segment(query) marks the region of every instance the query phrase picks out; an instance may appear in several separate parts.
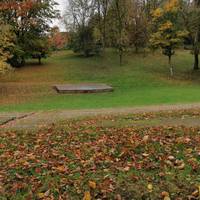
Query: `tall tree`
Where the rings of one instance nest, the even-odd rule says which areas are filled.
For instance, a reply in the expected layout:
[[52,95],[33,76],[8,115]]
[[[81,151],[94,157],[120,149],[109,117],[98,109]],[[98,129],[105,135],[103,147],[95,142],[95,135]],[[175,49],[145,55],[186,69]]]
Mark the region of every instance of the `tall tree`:
[[[10,60],[12,64],[19,66],[23,64],[25,59],[30,56],[30,51],[32,50],[32,46],[29,44],[37,44],[33,40],[37,40],[40,38],[44,38],[45,34],[49,31],[49,24],[53,18],[57,17],[57,11],[53,9],[56,4],[55,0],[45,0],[41,1],[31,0],[15,0],[17,1],[9,0],[0,0],[0,16],[5,22],[11,26],[16,35],[16,40],[15,45],[16,47],[12,53],[13,55],[12,59]],[[32,42],[29,42],[27,46],[26,46],[28,38],[28,41],[32,40]]]
[[103,41],[103,47],[105,48],[107,44],[107,20],[109,8],[112,1],[113,0],[96,0],[96,5],[99,18],[99,28],[102,35]]
[[128,17],[128,9],[130,1],[128,0],[113,0],[112,4],[111,13],[113,13],[113,20],[112,24],[114,25],[115,36],[117,45],[116,46],[119,52],[120,65],[122,65],[124,51],[128,43],[127,23]]
[[140,47],[144,47],[143,48],[147,45],[148,37],[148,26],[147,19],[143,5],[140,0],[132,0],[130,1],[129,12],[128,28],[129,40],[130,44],[134,46],[137,53]]
[[83,53],[86,57],[94,54],[99,51],[99,40],[101,40],[94,37],[97,36],[96,25],[96,19],[97,13],[96,0],[69,0],[69,4],[68,9],[65,16],[65,21],[66,25],[70,28],[71,32],[71,37],[70,35],[71,40],[70,47],[76,52]]
[[194,30],[193,28],[194,32],[193,48],[194,50],[194,70],[198,70],[199,68],[199,50],[200,34],[200,1],[198,0],[194,0],[193,5],[194,3],[194,9],[195,15],[194,13],[195,18],[193,18],[193,22],[191,22],[195,24]]
[[194,56],[194,63],[193,68],[194,70],[198,70],[199,68],[199,59],[200,41],[200,1],[196,0],[192,1],[188,0],[186,0],[182,2],[181,16],[182,18],[183,24],[186,28],[189,34],[188,36],[188,40],[191,42],[192,46],[193,47],[192,52]]
[[10,54],[11,49],[14,47],[14,42],[13,44],[14,39],[14,35],[11,30],[9,26],[1,22],[0,23],[0,74],[4,73],[8,68],[9,70],[9,65],[7,64],[7,60],[9,59],[11,55]]
[[150,41],[152,47],[154,48],[158,48],[158,47],[162,48],[163,54],[167,56],[168,58],[170,73],[172,77],[174,74],[173,66],[171,62],[171,59],[175,52],[175,49],[180,42],[181,42],[183,38],[187,36],[187,32],[179,28],[178,24],[177,23],[178,18],[178,14],[180,6],[179,1],[175,0],[171,0],[164,4],[164,7],[156,9],[153,13],[153,21],[154,31],[151,36]]

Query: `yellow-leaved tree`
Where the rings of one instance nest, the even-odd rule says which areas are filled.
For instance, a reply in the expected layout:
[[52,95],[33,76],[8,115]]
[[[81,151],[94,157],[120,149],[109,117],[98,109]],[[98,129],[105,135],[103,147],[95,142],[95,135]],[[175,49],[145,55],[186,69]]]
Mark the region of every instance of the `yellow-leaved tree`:
[[9,70],[10,69],[10,65],[7,62],[11,55],[10,53],[12,49],[14,46],[13,42],[14,36],[9,26],[2,23],[0,23],[0,74],[2,74]]
[[172,56],[175,54],[175,48],[179,45],[180,45],[183,40],[188,34],[187,30],[182,29],[180,25],[178,20],[180,8],[180,4],[179,0],[169,0],[161,7],[156,9],[152,14],[153,19],[152,24],[152,32],[150,39],[150,43],[151,47],[155,49],[157,48],[161,48],[164,55],[168,57],[169,66],[170,70],[170,75],[173,76],[174,74],[174,70],[171,61]]

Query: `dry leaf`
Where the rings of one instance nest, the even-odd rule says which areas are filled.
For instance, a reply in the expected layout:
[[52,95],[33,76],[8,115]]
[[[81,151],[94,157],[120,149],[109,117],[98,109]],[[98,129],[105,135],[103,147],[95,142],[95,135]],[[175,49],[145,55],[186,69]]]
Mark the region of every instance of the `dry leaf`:
[[177,169],[182,170],[185,168],[185,164],[183,162],[181,165],[177,167]]
[[23,179],[23,175],[22,177],[21,175],[17,173],[15,174],[18,179]]
[[63,172],[63,173],[67,171],[65,166],[60,166],[52,168],[59,172]]
[[193,197],[198,197],[199,195],[199,191],[197,190],[195,190],[192,194]]
[[89,181],[89,187],[93,189],[96,189],[96,183],[93,181]]
[[169,198],[169,193],[165,191],[164,190],[161,194],[162,197],[167,197],[168,196]]
[[91,200],[91,195],[89,191],[87,191],[84,193],[84,197],[83,200]]
[[151,192],[153,191],[153,185],[152,184],[148,184],[147,187],[148,191]]
[[143,142],[147,143],[149,139],[149,135],[145,135],[143,138]]
[[128,166],[124,168],[123,171],[128,172],[130,169],[130,167]]
[[175,157],[174,156],[170,156],[169,155],[168,160],[173,161],[175,160]]
[[122,200],[122,198],[120,194],[119,193],[116,197],[116,200]]
[[50,190],[47,190],[44,194],[45,197],[48,197],[50,194]]
[[45,197],[45,194],[43,193],[38,193],[37,196],[40,200],[41,199]]

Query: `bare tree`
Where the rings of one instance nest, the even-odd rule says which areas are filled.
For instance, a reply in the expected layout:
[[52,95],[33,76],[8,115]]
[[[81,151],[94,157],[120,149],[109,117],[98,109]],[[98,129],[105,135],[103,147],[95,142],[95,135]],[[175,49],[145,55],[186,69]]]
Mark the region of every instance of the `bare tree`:
[[99,28],[101,32],[103,40],[103,46],[105,49],[107,38],[107,19],[109,8],[111,1],[112,0],[96,0],[97,9],[99,17]]
[[116,25],[117,41],[117,47],[119,52],[120,64],[121,65],[122,65],[124,49],[127,43],[127,31],[126,27],[128,18],[128,10],[129,2],[131,1],[125,0],[114,0],[113,4],[113,8],[114,16],[116,21]]
[[128,28],[129,40],[130,44],[134,46],[136,51],[137,53],[139,48],[140,47],[145,47],[146,43],[147,45],[148,36],[148,32],[147,17],[145,14],[145,10],[141,1],[139,0],[130,0],[129,13],[129,18],[128,23],[129,21]]
[[69,0],[67,10],[65,15],[64,17],[65,23],[69,28],[69,24],[71,28],[83,28],[88,25],[89,20],[94,16],[96,9],[96,0]]

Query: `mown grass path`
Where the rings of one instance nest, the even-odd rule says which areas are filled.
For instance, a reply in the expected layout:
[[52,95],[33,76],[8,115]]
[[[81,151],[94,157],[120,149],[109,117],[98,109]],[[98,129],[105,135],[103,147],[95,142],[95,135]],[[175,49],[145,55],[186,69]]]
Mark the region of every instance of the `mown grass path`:
[[[70,119],[83,118],[87,117],[104,116],[110,116],[108,115],[116,116],[133,114],[137,114],[157,112],[174,112],[182,110],[200,110],[200,103],[198,104],[184,104],[168,105],[146,106],[127,108],[121,108],[99,109],[77,110],[62,110],[46,111],[36,112],[16,113],[18,112],[10,113],[0,113],[0,129],[22,129],[24,130],[29,129],[35,129],[43,127],[47,127],[51,124]],[[166,125],[174,125],[178,124],[183,125],[187,124],[190,125],[200,124],[200,120],[192,120],[186,121],[182,119],[179,119],[168,121],[167,118],[159,120],[155,124],[160,125],[158,124]],[[149,123],[142,123],[144,126]]]

